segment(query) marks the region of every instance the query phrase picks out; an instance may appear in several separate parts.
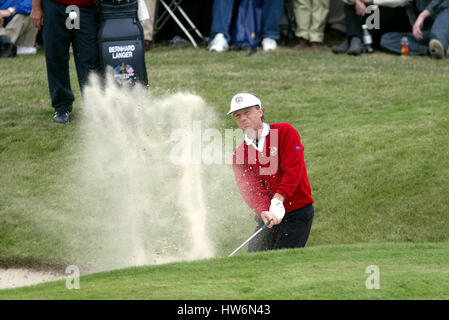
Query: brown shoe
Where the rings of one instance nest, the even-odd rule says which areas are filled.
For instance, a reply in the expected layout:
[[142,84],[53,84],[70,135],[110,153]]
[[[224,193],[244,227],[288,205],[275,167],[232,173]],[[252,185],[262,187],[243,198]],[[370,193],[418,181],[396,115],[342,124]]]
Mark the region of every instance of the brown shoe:
[[144,43],[145,51],[150,51],[151,49],[152,41],[150,40],[144,40]]
[[302,38],[299,38],[299,40],[297,44],[293,47],[293,51],[294,50],[300,51],[305,49],[308,48],[309,44],[308,41]]
[[322,43],[320,42],[311,42],[311,44],[310,48],[313,50],[320,50],[322,47]]

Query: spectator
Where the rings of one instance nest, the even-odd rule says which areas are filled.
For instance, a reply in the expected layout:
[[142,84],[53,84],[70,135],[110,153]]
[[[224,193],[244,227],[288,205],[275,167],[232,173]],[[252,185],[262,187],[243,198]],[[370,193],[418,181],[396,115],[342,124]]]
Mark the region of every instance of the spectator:
[[[412,24],[412,32],[405,34],[409,40],[409,55],[423,55],[430,54],[432,58],[440,59],[444,57],[448,54],[449,38],[449,0],[417,0],[415,3],[415,9],[420,13],[416,20]],[[403,34],[395,32],[383,34],[381,41],[381,45],[384,49],[401,54],[400,42]]]
[[329,0],[294,0],[294,8],[297,25],[295,34],[299,39],[298,43],[292,48],[295,50],[302,50],[310,45],[312,49],[320,49],[324,39],[324,31],[326,24],[326,19],[329,12]]
[[344,2],[341,0],[330,0],[329,9],[329,13],[327,19],[327,23],[330,27],[332,31],[333,30],[343,33],[346,33],[345,17],[344,10]]
[[[67,123],[70,119],[70,114],[74,100],[74,96],[71,89],[69,67],[69,48],[72,43],[73,52],[79,84],[81,92],[87,81],[89,71],[100,71],[99,52],[97,38],[99,23],[95,0],[33,0],[33,5],[31,15],[34,25],[38,28],[42,28],[43,39],[50,95],[53,107],[55,111],[53,119],[57,123]],[[65,9],[70,5],[76,5],[79,9],[79,28],[68,28],[66,24],[66,20],[69,16]]]
[[409,24],[409,18],[406,11],[405,6],[409,4],[412,0],[343,0],[345,3],[345,17],[347,38],[342,44],[332,49],[332,53],[341,54],[346,53],[352,55],[359,55],[364,53],[362,26],[369,15],[366,14],[366,9],[368,5],[375,4],[379,9],[379,14],[378,16],[380,20],[379,24],[380,28],[370,30],[373,39],[374,45],[378,47],[380,43],[380,39],[383,34],[392,31],[406,32]]
[[35,47],[36,36],[38,32],[38,30],[33,24],[29,16],[31,12],[32,0],[0,0],[0,20],[4,20],[0,25],[0,35],[6,36],[12,43],[17,46],[17,55],[35,54],[37,51]]
[[[212,16],[211,39],[214,39],[210,42],[209,49],[211,51],[221,52],[228,49],[230,40],[229,30],[233,11],[233,7],[235,0],[214,0]],[[277,40],[280,38],[279,23],[283,10],[284,0],[263,0],[262,19],[262,34],[263,38],[262,45],[264,51],[269,51],[277,49]]]
[[144,32],[144,41],[145,51],[150,51],[153,39],[153,33],[155,21],[156,5],[157,0],[145,0],[145,3],[148,10],[149,17],[150,18],[143,21],[142,20],[142,25]]

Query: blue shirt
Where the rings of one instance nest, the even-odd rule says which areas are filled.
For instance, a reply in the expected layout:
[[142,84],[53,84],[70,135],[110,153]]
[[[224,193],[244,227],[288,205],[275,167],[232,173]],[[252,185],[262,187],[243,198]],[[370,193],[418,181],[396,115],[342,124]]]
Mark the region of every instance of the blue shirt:
[[[0,10],[5,10],[9,8],[10,7],[15,7],[16,11],[16,14],[19,14],[30,15],[32,7],[32,0],[0,0]],[[12,18],[13,17],[8,17],[10,18],[5,19],[5,26]]]
[[0,10],[4,10],[9,8],[10,7],[15,7],[16,9],[16,13],[27,15],[31,14],[32,4],[32,0],[0,0]]

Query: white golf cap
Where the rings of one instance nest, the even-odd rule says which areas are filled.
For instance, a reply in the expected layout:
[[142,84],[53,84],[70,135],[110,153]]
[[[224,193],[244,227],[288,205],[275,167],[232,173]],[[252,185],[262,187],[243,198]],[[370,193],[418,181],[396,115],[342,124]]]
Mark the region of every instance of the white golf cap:
[[253,106],[258,106],[262,108],[262,104],[260,99],[256,96],[250,93],[244,92],[240,92],[242,93],[238,93],[232,98],[230,106],[230,111],[226,114],[228,115],[238,110]]

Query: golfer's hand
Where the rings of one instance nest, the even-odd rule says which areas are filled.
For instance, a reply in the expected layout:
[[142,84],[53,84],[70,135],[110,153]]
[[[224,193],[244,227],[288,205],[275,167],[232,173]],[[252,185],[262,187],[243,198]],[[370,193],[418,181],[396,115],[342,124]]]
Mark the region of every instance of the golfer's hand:
[[30,16],[31,19],[33,24],[36,28],[41,29],[43,25],[44,21],[44,14],[41,6],[33,6],[32,9]]
[[268,211],[264,211],[261,213],[261,217],[264,223],[264,224],[269,221],[271,220],[271,222],[268,226],[268,228],[272,228],[275,225],[279,224],[282,221],[279,221],[275,215]]

